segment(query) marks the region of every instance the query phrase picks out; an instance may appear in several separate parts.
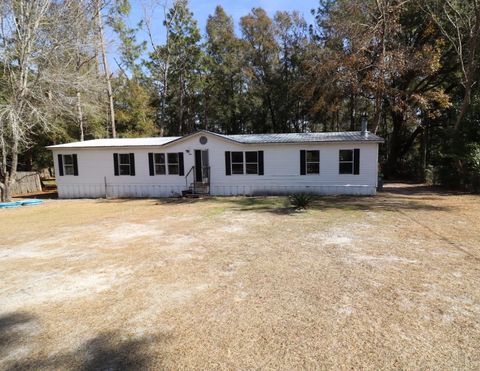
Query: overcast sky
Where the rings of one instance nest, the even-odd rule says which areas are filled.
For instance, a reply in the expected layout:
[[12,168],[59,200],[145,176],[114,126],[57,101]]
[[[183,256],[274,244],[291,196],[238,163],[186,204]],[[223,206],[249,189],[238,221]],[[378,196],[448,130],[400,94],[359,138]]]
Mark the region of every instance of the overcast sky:
[[[265,9],[272,18],[277,10],[284,10],[289,11],[298,10],[305,18],[308,24],[313,23],[313,17],[310,12],[311,9],[317,7],[319,2],[318,0],[190,0],[190,9],[194,13],[194,17],[197,21],[203,37],[205,33],[205,27],[208,16],[213,13],[217,5],[221,5],[229,15],[233,17],[235,23],[236,31],[239,31],[238,23],[242,16],[248,14],[253,7],[261,7]],[[145,9],[149,10],[149,15],[153,4],[159,0],[130,0],[132,10],[128,22],[130,26],[136,25],[144,16]],[[163,17],[163,9],[159,7],[151,15],[153,29],[156,43],[163,42],[165,35],[162,25]],[[116,66],[112,59],[115,58],[116,42],[114,37],[110,31],[109,36],[111,40],[110,57],[112,61],[112,69],[116,70]],[[142,32],[138,34],[140,39],[147,39],[146,33]]]

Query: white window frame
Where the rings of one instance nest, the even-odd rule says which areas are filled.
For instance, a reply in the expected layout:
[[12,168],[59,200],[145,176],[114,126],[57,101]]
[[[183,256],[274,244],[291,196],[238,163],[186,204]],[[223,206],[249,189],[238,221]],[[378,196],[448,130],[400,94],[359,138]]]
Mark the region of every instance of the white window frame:
[[[321,170],[320,169],[320,150],[305,150],[305,174],[308,175],[319,175]],[[311,152],[317,152],[318,154],[318,161],[309,161],[308,158],[308,153]],[[309,172],[308,164],[318,164],[318,172]]]
[[[170,153],[166,153],[166,161],[167,165],[168,175],[177,175],[177,177],[180,173],[180,161],[178,152],[168,152]],[[177,160],[175,161],[177,162],[170,162],[170,155],[175,155]],[[176,172],[171,172],[170,170],[170,166],[176,166],[177,170]]]
[[[167,161],[166,157],[167,157],[165,153],[153,153],[154,172],[155,175],[166,175],[167,173]],[[157,172],[157,165],[159,166],[163,166],[164,168],[164,172]],[[157,155],[159,156],[163,155],[163,161],[157,162]]]
[[[247,175],[258,175],[259,167],[259,155],[258,151],[244,151],[244,164],[245,162],[244,169],[244,174]],[[254,162],[247,162],[247,153],[255,153],[256,155],[256,161]],[[247,172],[247,165],[249,164],[255,164],[256,166],[256,171],[255,173],[251,173]]]
[[[353,175],[354,173],[354,168],[355,156],[354,149],[340,149],[339,152],[339,175]],[[341,154],[340,156],[341,151],[350,151],[351,153],[351,161],[342,161],[341,158]],[[341,172],[341,164],[351,164],[351,172]]]
[[[244,151],[231,151],[230,154],[230,159],[231,175],[244,175],[245,173],[245,155]],[[233,154],[236,153],[241,153],[242,155],[242,162],[234,162],[233,159]],[[242,173],[235,172],[233,171],[233,167],[234,163],[236,165],[242,164]]]
[[[73,154],[64,154],[62,155],[63,169],[63,174],[66,176],[74,176],[75,174],[75,167],[74,163]],[[66,158],[70,158],[71,159],[71,163],[69,164],[67,164]]]
[[[259,151],[230,151],[230,174],[233,175],[258,175],[259,173]],[[247,165],[251,164],[249,165],[254,164],[256,165],[256,172],[254,173],[247,173]],[[233,160],[233,154],[235,153],[241,153],[242,155],[242,162],[236,161],[235,163]],[[247,153],[255,153],[256,155],[256,161],[251,161],[247,162]],[[242,166],[242,173],[236,172],[234,172],[233,167],[234,169],[234,165],[238,165],[241,164]]]
[[[131,168],[130,157],[130,153],[118,153],[118,172],[119,176],[130,176],[131,174]],[[126,174],[122,174],[122,166],[124,167],[128,166],[128,173]],[[122,157],[124,156],[128,159],[128,163],[126,163],[122,162]]]

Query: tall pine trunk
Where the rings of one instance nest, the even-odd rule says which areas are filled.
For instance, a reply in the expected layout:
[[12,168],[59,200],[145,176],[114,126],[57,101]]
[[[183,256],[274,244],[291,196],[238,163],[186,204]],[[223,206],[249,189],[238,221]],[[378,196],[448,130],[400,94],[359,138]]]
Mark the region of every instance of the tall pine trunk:
[[106,83],[107,92],[109,103],[109,114],[111,129],[112,138],[116,138],[116,132],[115,115],[113,95],[113,91],[111,83],[111,79],[108,61],[106,53],[106,48],[104,36],[103,22],[100,4],[100,0],[95,0],[95,7],[98,30],[98,35],[102,59],[102,63],[104,68],[104,72]]

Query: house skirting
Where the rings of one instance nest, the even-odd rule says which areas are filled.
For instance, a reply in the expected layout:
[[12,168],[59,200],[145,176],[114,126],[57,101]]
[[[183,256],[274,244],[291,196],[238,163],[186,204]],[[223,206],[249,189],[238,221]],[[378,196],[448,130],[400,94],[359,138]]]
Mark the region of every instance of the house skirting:
[[[174,185],[142,184],[100,184],[66,184],[58,186],[58,193],[60,198],[145,198],[176,197],[180,195],[186,186]],[[211,185],[210,190],[210,194],[216,196],[259,195],[287,195],[299,193],[306,193],[316,195],[376,195],[376,187],[369,185]]]

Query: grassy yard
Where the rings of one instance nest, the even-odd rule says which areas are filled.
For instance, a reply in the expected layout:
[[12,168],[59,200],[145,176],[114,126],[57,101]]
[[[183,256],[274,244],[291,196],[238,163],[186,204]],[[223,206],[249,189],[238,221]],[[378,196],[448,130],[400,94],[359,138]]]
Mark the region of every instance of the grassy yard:
[[395,193],[383,193],[373,198],[335,197],[318,198],[308,212],[294,212],[286,206],[285,198],[224,198],[201,200],[51,200],[42,205],[0,211],[0,369],[212,369],[319,369],[480,369],[480,197],[398,188]]

